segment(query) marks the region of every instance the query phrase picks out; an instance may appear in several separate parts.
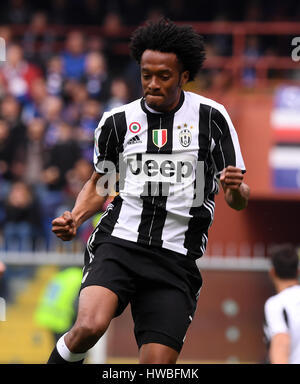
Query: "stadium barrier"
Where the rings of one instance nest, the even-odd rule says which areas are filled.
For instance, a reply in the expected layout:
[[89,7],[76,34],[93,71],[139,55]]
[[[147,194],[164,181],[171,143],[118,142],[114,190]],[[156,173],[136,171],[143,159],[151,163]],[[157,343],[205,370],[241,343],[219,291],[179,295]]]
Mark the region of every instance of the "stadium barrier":
[[[4,262],[6,265],[21,266],[40,266],[44,265],[67,266],[83,266],[83,253],[69,253],[47,252],[0,252],[0,260]],[[267,271],[269,268],[269,260],[264,257],[240,257],[218,256],[204,256],[202,258],[198,259],[197,264],[200,269],[206,269],[211,270],[215,269],[222,270],[259,271]]]
[[[242,86],[242,73],[244,69],[250,66],[255,69],[257,76],[257,81],[255,84],[258,88],[265,87],[268,82],[268,74],[270,70],[299,70],[299,61],[292,60],[292,53],[296,47],[292,44],[293,39],[300,37],[300,22],[223,22],[180,22],[177,24],[186,24],[190,25],[200,34],[204,35],[205,37],[215,35],[228,35],[232,41],[231,46],[232,55],[227,57],[215,55],[214,56],[208,55],[203,68],[212,69],[220,69],[230,71],[234,79],[233,83],[237,86]],[[117,32],[112,35],[106,31],[104,27],[73,25],[68,26],[56,25],[50,25],[47,30],[57,39],[53,47],[57,51],[61,51],[64,47],[64,39],[68,32],[74,30],[78,30],[82,32],[87,36],[100,36],[109,41],[110,51],[112,55],[129,56],[129,49],[128,44],[131,33],[135,30],[136,26],[121,26]],[[283,56],[268,54],[255,58],[247,59],[244,55],[248,36],[282,36],[288,39],[286,43],[288,45],[286,51],[291,53],[287,56]],[[25,25],[14,25],[13,35],[20,41],[29,27]],[[292,82],[300,83],[300,79],[296,75]],[[280,73],[276,76],[286,78],[285,74]]]

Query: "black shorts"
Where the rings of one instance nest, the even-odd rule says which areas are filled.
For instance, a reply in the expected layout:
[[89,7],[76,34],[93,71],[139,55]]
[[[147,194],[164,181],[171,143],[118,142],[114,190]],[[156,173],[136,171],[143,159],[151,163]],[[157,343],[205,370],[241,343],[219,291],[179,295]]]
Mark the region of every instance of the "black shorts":
[[117,294],[119,302],[115,317],[120,315],[130,302],[131,310],[135,326],[134,331],[139,349],[143,344],[152,343],[159,343],[170,347],[180,352],[188,328],[195,312],[199,293],[202,283],[201,275],[194,260],[190,259],[184,255],[164,249],[154,248],[109,236],[104,236],[103,240],[98,243],[93,253],[94,258],[90,259],[91,255],[86,249],[84,275],[88,272],[87,276],[81,286],[82,290],[85,286],[96,285],[106,287]]

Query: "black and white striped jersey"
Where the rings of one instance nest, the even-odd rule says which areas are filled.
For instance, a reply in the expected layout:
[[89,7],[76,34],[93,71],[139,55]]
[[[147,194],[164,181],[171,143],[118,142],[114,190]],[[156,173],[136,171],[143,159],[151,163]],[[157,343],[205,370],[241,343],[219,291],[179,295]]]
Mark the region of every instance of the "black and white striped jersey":
[[119,187],[119,194],[103,215],[91,239],[94,239],[98,231],[108,233],[115,237],[143,244],[166,248],[196,259],[203,255],[208,240],[207,233],[213,221],[215,205],[214,196],[218,191],[218,176],[226,166],[233,165],[245,171],[237,135],[228,113],[222,105],[212,100],[190,92],[182,92],[179,104],[172,112],[160,113],[149,110],[143,98],[104,113],[95,133],[94,167],[97,172],[103,174],[118,172],[120,176]]
[[269,298],[266,302],[264,308],[264,318],[265,316],[264,330],[265,340],[268,346],[269,346],[272,339],[276,334],[285,333],[289,334],[290,338],[290,347],[289,364],[300,364],[300,285],[294,285]]

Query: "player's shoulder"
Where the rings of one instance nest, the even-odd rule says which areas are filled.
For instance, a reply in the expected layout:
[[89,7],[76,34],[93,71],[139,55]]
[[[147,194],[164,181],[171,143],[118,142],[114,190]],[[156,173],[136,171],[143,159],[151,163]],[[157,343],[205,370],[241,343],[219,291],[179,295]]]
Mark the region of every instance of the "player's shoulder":
[[126,113],[126,114],[132,111],[138,112],[139,108],[142,112],[141,106],[140,108],[141,103],[141,99],[137,99],[129,103],[121,105],[122,106],[115,107],[109,110],[105,111],[104,112],[100,120],[97,128],[99,129],[105,124],[108,119],[119,114],[120,113]]
[[185,97],[187,101],[188,102],[193,103],[196,105],[200,106],[201,104],[203,105],[207,105],[213,108],[222,113],[226,110],[223,104],[220,103],[212,99],[196,93],[188,91],[185,91]]
[[265,303],[265,311],[269,312],[273,312],[275,310],[279,307],[281,307],[284,302],[284,296],[282,293],[284,292],[280,292],[268,298]]
[[120,105],[122,106],[115,107],[108,111],[106,111],[107,116],[111,116],[116,114],[133,110],[141,109],[141,99],[137,99],[135,100],[130,102],[126,104]]

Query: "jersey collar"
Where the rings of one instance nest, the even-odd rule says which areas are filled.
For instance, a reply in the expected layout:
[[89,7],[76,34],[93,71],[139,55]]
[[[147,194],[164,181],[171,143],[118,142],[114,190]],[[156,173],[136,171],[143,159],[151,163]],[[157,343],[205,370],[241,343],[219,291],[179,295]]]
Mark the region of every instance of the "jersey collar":
[[160,113],[161,112],[152,112],[147,108],[144,96],[141,100],[141,107],[143,111],[147,114],[152,115],[160,115],[164,116],[174,114],[181,108],[184,102],[185,98],[184,91],[181,91],[180,99],[179,102],[176,107],[172,110],[168,112],[164,112]]

